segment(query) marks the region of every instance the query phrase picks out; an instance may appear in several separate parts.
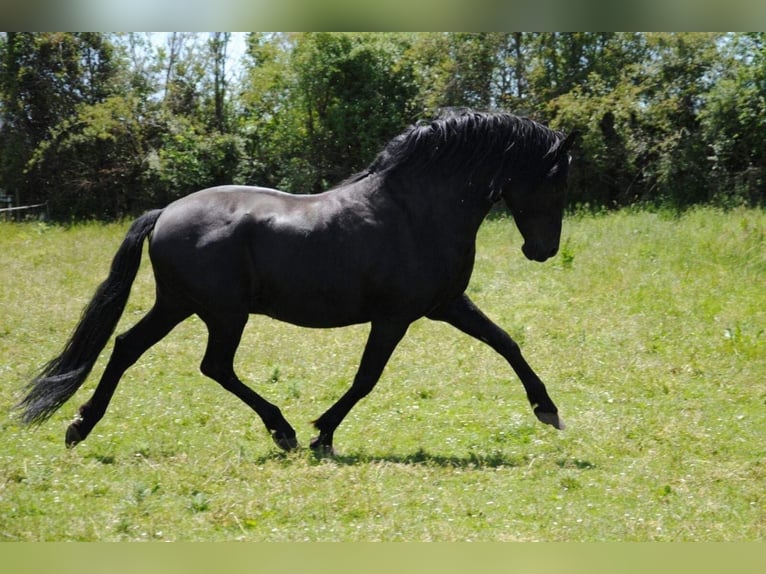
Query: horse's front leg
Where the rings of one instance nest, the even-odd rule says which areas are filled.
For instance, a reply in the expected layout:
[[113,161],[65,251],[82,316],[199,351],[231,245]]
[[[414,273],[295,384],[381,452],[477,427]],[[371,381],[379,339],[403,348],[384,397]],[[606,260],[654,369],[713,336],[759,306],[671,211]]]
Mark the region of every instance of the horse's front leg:
[[397,345],[405,334],[409,326],[409,322],[399,321],[390,321],[386,322],[373,322],[360,365],[352,385],[344,395],[313,423],[320,433],[310,444],[312,449],[322,454],[333,454],[333,434],[342,421],[358,401],[371,392],[380,377],[385,366]]
[[543,383],[523,357],[519,347],[507,333],[495,324],[479,310],[464,293],[462,296],[440,307],[427,316],[431,319],[447,322],[467,334],[489,345],[506,359],[519,377],[525,389],[529,401],[538,419],[543,422],[563,431],[565,426],[558,414],[558,410],[549,396]]

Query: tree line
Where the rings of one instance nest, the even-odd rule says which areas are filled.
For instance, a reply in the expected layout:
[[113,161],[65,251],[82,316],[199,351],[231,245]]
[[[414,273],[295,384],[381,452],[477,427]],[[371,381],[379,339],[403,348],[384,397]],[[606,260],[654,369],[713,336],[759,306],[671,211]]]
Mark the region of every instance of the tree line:
[[275,187],[294,193],[318,193],[366,166],[385,142],[415,121],[432,118],[441,107],[462,107],[506,111],[535,118],[558,130],[581,130],[570,187],[571,203],[611,208],[642,202],[687,205],[698,203],[763,204],[766,194],[766,34],[756,33],[248,33],[242,57],[231,60],[231,33],[168,33],[160,41],[149,33],[7,33],[0,34],[0,192],[13,196],[16,204],[47,202],[53,219],[119,218],[161,205],[205,186],[236,183]]

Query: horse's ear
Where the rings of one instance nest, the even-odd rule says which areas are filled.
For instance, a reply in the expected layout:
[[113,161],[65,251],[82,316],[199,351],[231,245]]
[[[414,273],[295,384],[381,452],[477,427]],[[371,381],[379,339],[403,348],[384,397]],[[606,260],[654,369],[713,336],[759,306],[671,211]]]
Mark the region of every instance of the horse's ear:
[[568,134],[562,143],[558,146],[557,153],[558,157],[560,157],[568,152],[574,143],[576,139],[580,138],[581,132],[577,130],[575,130]]
[[546,155],[543,172],[550,176],[554,175],[555,171],[557,171],[557,166],[562,157],[565,157],[578,137],[580,136],[581,132],[577,130],[574,130],[563,139],[558,141]]

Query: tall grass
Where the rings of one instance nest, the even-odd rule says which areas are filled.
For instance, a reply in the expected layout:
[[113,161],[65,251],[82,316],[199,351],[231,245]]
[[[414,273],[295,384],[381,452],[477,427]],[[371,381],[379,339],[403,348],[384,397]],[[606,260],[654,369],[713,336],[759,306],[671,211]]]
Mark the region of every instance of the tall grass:
[[[517,379],[499,355],[449,327],[424,320],[413,325],[372,394],[355,408],[336,433],[337,458],[317,459],[306,449],[287,455],[277,452],[253,412],[197,372],[207,334],[198,320],[186,321],[126,374],[103,421],[83,444],[68,452],[63,441],[66,424],[93,389],[105,361],[101,359],[82,391],[43,427],[22,429],[9,409],[37,368],[58,352],[107,268],[127,225],[81,225],[69,228],[0,222],[0,422],[4,436],[0,452],[0,540],[760,540],[766,531],[766,213],[758,210],[721,211],[705,207],[678,216],[644,211],[568,217],[559,257],[543,265],[525,261],[511,220],[489,220],[480,232],[476,270],[468,292],[481,308],[512,334],[547,385],[569,427],[563,434],[536,422]],[[309,423],[347,388],[363,349],[367,327],[311,331],[253,316],[236,359],[240,376],[281,407],[305,446],[313,433]],[[148,265],[143,265],[118,332],[136,321],[153,303],[153,282]]]

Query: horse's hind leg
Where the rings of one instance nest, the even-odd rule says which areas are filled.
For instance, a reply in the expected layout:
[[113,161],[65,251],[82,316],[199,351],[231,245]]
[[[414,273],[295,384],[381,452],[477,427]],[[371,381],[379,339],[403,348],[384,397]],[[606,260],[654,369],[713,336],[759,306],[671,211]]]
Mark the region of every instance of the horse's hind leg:
[[92,397],[80,407],[78,415],[68,428],[66,434],[66,445],[70,448],[85,439],[104,414],[120,379],[126,370],[137,361],[144,352],[163,338],[179,323],[191,314],[162,305],[158,299],[154,307],[136,325],[126,332],[116,337],[114,349],[98,385]]
[[234,357],[248,317],[245,313],[231,315],[201,316],[208,328],[209,334],[208,346],[201,367],[202,373],[211,378],[243,401],[259,415],[277,446],[287,451],[297,448],[298,444],[293,427],[286,421],[278,407],[267,401],[243,383],[237,376],[233,367]]

